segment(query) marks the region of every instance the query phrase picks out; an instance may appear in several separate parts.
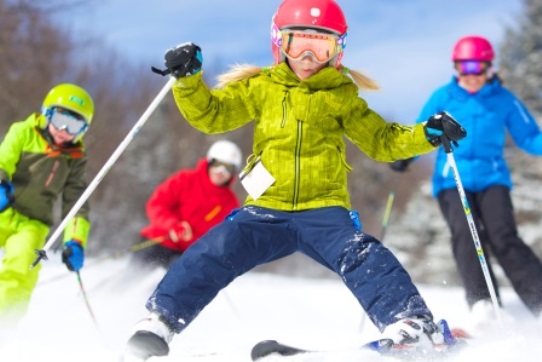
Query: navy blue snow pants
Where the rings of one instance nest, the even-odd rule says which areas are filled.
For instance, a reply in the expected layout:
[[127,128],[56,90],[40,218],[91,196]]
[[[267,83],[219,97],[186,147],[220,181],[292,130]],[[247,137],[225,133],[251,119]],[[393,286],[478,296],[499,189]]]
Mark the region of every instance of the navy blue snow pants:
[[227,220],[216,226],[190,247],[171,267],[147,302],[146,308],[162,315],[173,327],[177,333],[184,329],[220,291],[236,278],[259,265],[279,259],[298,251],[308,256],[338,274],[357,299],[373,322],[381,331],[387,326],[405,317],[422,316],[432,316],[407,272],[389,250],[373,237],[362,232],[357,214],[341,207],[331,207],[295,212],[285,212],[251,206],[247,206],[235,211]]

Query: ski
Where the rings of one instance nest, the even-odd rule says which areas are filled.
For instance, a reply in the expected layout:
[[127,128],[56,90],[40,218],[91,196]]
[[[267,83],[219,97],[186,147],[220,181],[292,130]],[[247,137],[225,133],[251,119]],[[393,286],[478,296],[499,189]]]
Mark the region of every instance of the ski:
[[283,344],[275,340],[265,340],[257,343],[252,349],[251,353],[251,357],[252,361],[257,361],[272,354],[277,354],[284,357],[291,356],[308,353],[319,352],[323,351],[315,351],[294,347]]
[[[427,350],[397,349],[393,347],[393,342],[388,339],[384,339],[371,342],[361,347],[362,350],[374,351],[384,356],[396,357],[402,360],[414,360],[418,361],[427,359],[432,361],[443,358],[449,357],[451,352],[456,352],[464,342],[462,340],[460,344],[453,346],[438,346],[433,350]],[[269,356],[274,355],[285,357],[290,357],[302,354],[319,354],[337,352],[329,350],[313,350],[305,349],[284,344],[274,340],[266,340],[258,343],[254,346],[251,352],[251,357],[252,361],[259,361]]]
[[[435,345],[430,349],[408,348],[408,346],[402,346],[394,345],[392,340],[388,339],[383,339],[370,342],[362,346],[360,350],[371,350],[379,353],[385,356],[390,356],[399,358],[403,360],[418,360],[429,359],[433,360],[447,357],[452,353],[457,351],[466,345],[466,340],[470,338],[469,334],[460,328],[444,331],[445,343],[441,345]],[[252,361],[258,361],[270,355],[277,355],[287,357],[303,354],[315,354],[328,353],[333,351],[319,350],[312,350],[296,347],[281,343],[275,340],[265,340],[258,343],[252,348],[251,355]]]

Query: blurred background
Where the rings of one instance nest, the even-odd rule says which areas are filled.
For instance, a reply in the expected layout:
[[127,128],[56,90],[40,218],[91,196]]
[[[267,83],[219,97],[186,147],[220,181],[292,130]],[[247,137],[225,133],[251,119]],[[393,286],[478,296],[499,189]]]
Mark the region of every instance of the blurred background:
[[[249,63],[261,66],[272,64],[269,32],[271,17],[281,0],[199,0],[159,0],[144,2],[115,0],[0,0],[0,140],[12,123],[40,110],[44,96],[51,87],[62,82],[78,83],[92,94],[97,108],[93,122],[85,138],[89,158],[88,179],[89,183],[122,141],[167,80],[151,72],[150,66],[162,66],[164,53],[169,48],[189,40],[202,46],[206,82],[213,87],[217,76],[236,63]],[[338,0],[345,12],[349,25],[348,43],[343,63],[350,68],[363,71],[382,85],[382,91],[359,94],[388,121],[411,124],[432,91],[448,81],[452,75],[451,49],[458,38],[470,34],[482,35],[491,40],[497,52],[497,66],[506,86],[522,99],[539,120],[542,114],[542,2],[538,0],[461,0],[446,1],[422,0]],[[247,157],[251,153],[252,129],[250,125],[225,135],[209,136],[197,131],[184,122],[169,93],[90,198],[92,227],[88,249],[91,256],[106,257],[122,254],[139,239],[138,232],[146,223],[144,204],[156,186],[177,170],[195,165],[215,140],[226,138],[238,143]],[[354,168],[348,177],[353,207],[359,211],[366,232],[381,238],[385,231],[384,243],[394,251],[417,282],[454,285],[458,283],[450,247],[448,231],[430,189],[432,155],[424,156],[405,174],[393,173],[387,164],[374,162],[349,143],[348,162]],[[542,167],[539,159],[523,154],[510,142],[507,152],[515,184],[513,195],[521,237],[542,257],[541,198],[540,183]],[[327,277],[331,274],[300,254],[258,269],[289,275]],[[390,193],[395,195],[391,216],[385,229],[381,224]],[[247,195],[238,183],[234,189],[242,201]]]

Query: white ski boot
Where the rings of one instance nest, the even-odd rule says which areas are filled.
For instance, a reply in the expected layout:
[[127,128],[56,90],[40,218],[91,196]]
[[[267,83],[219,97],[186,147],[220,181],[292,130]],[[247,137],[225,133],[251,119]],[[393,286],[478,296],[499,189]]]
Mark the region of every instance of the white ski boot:
[[456,343],[445,320],[440,321],[438,325],[433,322],[431,318],[423,316],[415,317],[405,318],[387,327],[384,331],[381,339],[366,344],[365,347],[376,351],[384,355],[394,355],[403,358],[409,358],[415,356],[425,356],[439,354],[447,350]]
[[387,327],[383,333],[384,338],[388,338],[392,340],[395,345],[400,345],[412,347],[431,347],[436,344],[440,344],[444,343],[444,338],[438,326],[428,317],[416,317],[414,318],[405,318]]
[[169,344],[173,338],[174,332],[167,324],[163,318],[158,314],[152,311],[146,318],[139,322],[134,327],[134,332],[127,343],[123,359],[124,362],[134,362],[145,361],[149,358],[155,356],[165,356],[169,354]]

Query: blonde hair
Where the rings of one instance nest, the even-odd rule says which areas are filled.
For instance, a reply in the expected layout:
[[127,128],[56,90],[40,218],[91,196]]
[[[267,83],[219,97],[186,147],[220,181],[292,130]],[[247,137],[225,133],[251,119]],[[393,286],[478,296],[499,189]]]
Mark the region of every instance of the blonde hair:
[[[267,72],[277,65],[265,68],[248,64],[236,64],[231,67],[229,71],[218,76],[218,81],[217,88],[222,88],[232,82],[247,79],[263,72]],[[337,70],[346,75],[349,75],[360,90],[379,90],[380,88],[376,82],[359,71],[352,70],[342,65],[340,65]]]
[[341,64],[338,68],[342,73],[351,77],[360,90],[371,90],[375,91],[380,89],[379,85],[375,81],[359,71],[349,69]]
[[264,68],[258,66],[247,64],[234,64],[227,73],[222,74],[218,76],[218,81],[217,88],[222,88],[228,84],[237,81],[247,79],[263,72]]

